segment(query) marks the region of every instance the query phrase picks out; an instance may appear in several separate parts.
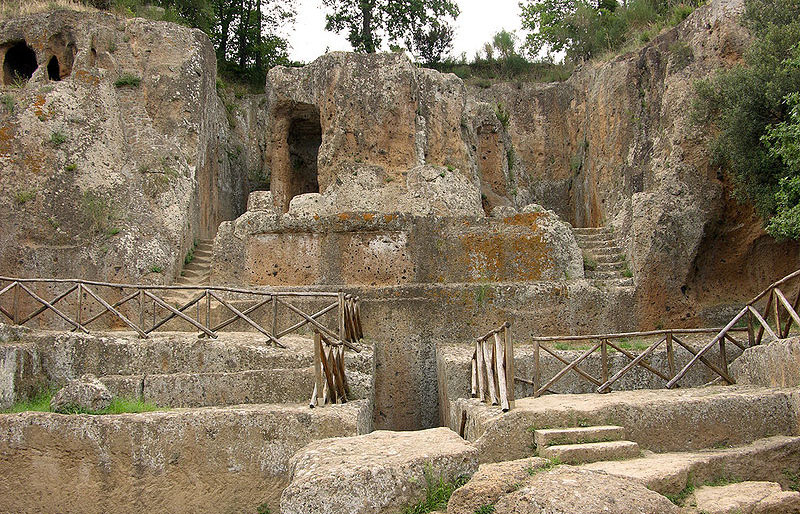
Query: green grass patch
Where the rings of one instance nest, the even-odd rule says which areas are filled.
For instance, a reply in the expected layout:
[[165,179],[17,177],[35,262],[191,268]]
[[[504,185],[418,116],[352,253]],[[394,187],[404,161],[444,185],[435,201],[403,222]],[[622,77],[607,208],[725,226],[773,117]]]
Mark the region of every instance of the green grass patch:
[[16,413],[32,411],[35,412],[50,412],[50,401],[53,395],[53,391],[45,389],[36,394],[32,399],[17,402],[7,409],[0,411],[3,413]]
[[131,73],[124,73],[114,82],[114,86],[118,88],[129,87],[139,87],[141,82],[141,78]]
[[153,273],[161,273],[164,271],[164,267],[160,265],[153,265],[149,267],[149,271]]
[[9,113],[13,113],[16,103],[15,99],[12,95],[6,94],[1,96],[0,97],[0,102],[4,105],[6,109]]
[[491,504],[486,504],[488,505],[483,505],[477,509],[475,510],[475,514],[491,514],[495,512],[495,507]]
[[454,481],[450,482],[441,477],[437,478],[432,477],[432,471],[428,468],[425,472],[425,478],[427,485],[426,494],[425,498],[416,504],[407,507],[401,512],[404,514],[427,514],[434,511],[446,509],[448,501],[455,490],[465,484],[470,478],[465,476],[456,478]]
[[584,269],[588,271],[592,271],[596,270],[598,266],[598,262],[593,256],[586,252],[583,252],[583,257]]
[[551,458],[545,465],[538,467],[530,466],[525,469],[529,476],[533,476],[539,473],[547,471],[552,469],[562,464],[562,461],[558,458]]
[[[164,410],[153,403],[144,401],[124,398],[115,398],[107,408],[100,411],[93,411],[82,409],[74,409],[69,411],[69,414],[87,414],[98,415],[149,412],[159,410]],[[37,393],[32,399],[17,402],[9,408],[0,412],[5,413],[38,412],[51,412],[50,403],[56,391],[46,389]]]
[[694,492],[695,486],[691,480],[691,476],[686,486],[682,490],[675,494],[665,493],[664,496],[668,499],[674,504],[678,506],[682,506],[687,498]]
[[52,132],[49,140],[51,144],[57,147],[60,146],[67,141],[67,136],[63,132],[59,131]]
[[32,200],[36,197],[36,191],[30,190],[20,190],[15,193],[14,199],[18,205],[22,205]]

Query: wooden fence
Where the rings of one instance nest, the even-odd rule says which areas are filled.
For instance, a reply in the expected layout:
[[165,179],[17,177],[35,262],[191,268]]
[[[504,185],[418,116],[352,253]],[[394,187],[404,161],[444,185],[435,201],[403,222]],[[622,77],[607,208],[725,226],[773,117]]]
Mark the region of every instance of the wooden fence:
[[[727,344],[733,344],[743,351],[746,345],[732,336],[731,332],[742,331],[747,329],[733,329],[729,327],[720,338],[715,337],[711,340],[720,347],[719,362],[714,363],[706,354],[712,346],[706,345],[700,349],[683,339],[685,335],[698,334],[719,334],[722,330],[718,328],[700,329],[676,329],[608,334],[600,334],[571,336],[533,337],[533,379],[529,380],[519,377],[515,379],[533,386],[534,397],[555,392],[551,388],[570,372],[576,373],[581,379],[595,385],[597,393],[606,393],[611,391],[611,386],[638,366],[661,379],[667,384],[675,377],[682,378],[692,363],[699,361],[729,384],[735,383],[728,373]],[[570,361],[551,347],[549,343],[587,343],[591,346],[574,359]],[[546,353],[564,365],[556,374],[542,384],[541,353]],[[600,377],[594,376],[579,365],[595,352],[600,352]],[[655,338],[655,342],[651,343],[639,353],[635,354],[625,348],[625,341],[632,338]],[[668,370],[662,370],[652,365],[649,358],[662,344],[666,349]],[[690,363],[682,369],[679,377],[676,367],[676,346],[681,347],[692,355]],[[628,358],[628,363],[612,375],[609,354],[612,350]]]
[[471,394],[473,398],[478,398],[482,401],[487,401],[494,405],[500,405],[504,412],[514,407],[514,358],[510,327],[510,323],[506,322],[499,327],[478,338],[475,343],[475,349],[471,362]]
[[[210,286],[168,286],[119,284],[73,279],[28,279],[0,277],[0,320],[4,317],[14,325],[23,325],[47,314],[53,315],[73,330],[89,334],[90,326],[97,326],[102,318],[107,317],[145,338],[169,322],[178,321],[181,329],[198,330],[201,336],[216,338],[219,332],[239,320],[263,335],[274,344],[285,348],[279,339],[308,325],[333,345],[359,351],[358,342],[363,338],[359,298],[342,292],[281,292]],[[325,307],[314,312],[307,312],[295,304],[298,299],[328,303]],[[212,324],[211,310],[221,307],[230,317]],[[289,326],[279,328],[279,314],[299,318]],[[257,312],[270,322],[267,328],[255,320]],[[331,317],[335,319],[336,327],[325,326],[324,318],[330,326]],[[178,296],[179,300],[171,299],[166,295]],[[37,291],[37,287],[48,292]]]
[[[743,351],[750,346],[761,344],[765,333],[774,340],[787,337],[793,327],[800,328],[800,316],[796,313],[800,302],[800,269],[771,285],[750,301],[723,328],[675,329],[625,333],[570,336],[532,337],[534,348],[533,381],[517,377],[514,379],[533,385],[534,397],[553,392],[551,388],[569,372],[573,372],[595,386],[598,393],[605,393],[611,391],[611,386],[638,365],[664,381],[666,389],[675,387],[693,367],[700,363],[728,384],[736,383],[729,373],[729,343]],[[588,342],[591,346],[570,362],[546,344],[559,342]],[[540,369],[540,352],[546,352],[565,366],[543,384]],[[636,356],[621,346],[621,339],[655,337],[655,341]],[[593,376],[580,367],[581,363],[598,350],[601,356],[601,377]],[[662,344],[666,348],[668,369],[664,372],[653,366],[648,359]],[[629,362],[611,377],[608,356],[609,350],[614,350],[628,358]],[[706,334],[713,335],[709,341],[698,348],[683,340],[683,336],[690,334]],[[675,345],[682,347],[692,355],[689,361],[678,370],[675,363]],[[747,340],[741,340],[733,336],[737,333],[747,333]],[[718,348],[717,358],[711,358],[709,352],[714,348]],[[791,289],[796,291],[792,294],[785,294]]]

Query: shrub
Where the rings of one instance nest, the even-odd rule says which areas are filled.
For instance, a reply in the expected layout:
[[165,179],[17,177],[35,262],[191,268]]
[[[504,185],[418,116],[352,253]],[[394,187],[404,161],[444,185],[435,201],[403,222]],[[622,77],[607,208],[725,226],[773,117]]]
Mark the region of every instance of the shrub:
[[114,82],[114,86],[118,88],[127,87],[139,87],[141,82],[141,78],[133,74],[125,72]]
[[65,166],[65,170],[69,172],[75,171],[77,168],[77,164],[75,163],[71,163]]
[[[770,145],[778,144],[778,140],[769,137],[771,127],[779,131],[782,123],[790,121],[792,109],[787,100],[790,94],[800,90],[800,4],[795,0],[746,0],[743,20],[754,36],[752,44],[745,54],[744,64],[720,73],[710,80],[696,83],[693,116],[694,121],[716,128],[717,135],[712,145],[714,163],[722,168],[732,179],[735,198],[751,202],[765,220],[790,208],[789,204],[780,202],[793,199],[791,177],[799,175],[800,171],[784,160],[783,155],[771,149]],[[788,218],[776,220],[776,231],[778,225],[784,225]]]
[[510,118],[510,113],[505,107],[502,103],[497,103],[495,110],[495,114],[502,125],[507,130]]
[[149,271],[153,273],[161,273],[164,271],[164,267],[160,265],[152,265],[149,267]]
[[455,490],[463,485],[468,481],[468,477],[460,477],[451,482],[447,482],[441,476],[437,479],[433,477],[431,469],[426,469],[425,476],[427,486],[425,498],[416,504],[405,508],[402,514],[427,514],[436,510],[446,509],[448,501]]

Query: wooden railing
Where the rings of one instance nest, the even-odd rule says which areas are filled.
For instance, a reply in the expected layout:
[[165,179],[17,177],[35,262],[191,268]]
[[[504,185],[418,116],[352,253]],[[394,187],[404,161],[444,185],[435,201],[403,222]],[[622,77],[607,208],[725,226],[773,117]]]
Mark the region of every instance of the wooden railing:
[[471,397],[489,402],[493,405],[500,405],[503,411],[507,411],[514,407],[514,362],[513,347],[510,329],[510,323],[506,322],[499,327],[478,338],[475,343],[475,349],[471,362]]
[[[714,339],[701,349],[679,373],[667,383],[667,387],[673,387],[698,360],[702,360],[706,352],[725,337],[727,333],[731,331],[735,325],[746,318],[748,337],[748,346],[761,345],[765,331],[772,339],[781,339],[788,336],[793,325],[800,327],[800,318],[796,310],[800,304],[800,289],[799,285],[800,269],[793,273],[779,280],[768,287],[744,306],[739,312],[719,333]],[[789,291],[792,286],[797,289],[794,295],[790,295],[794,300],[791,304],[783,290]],[[775,328],[770,327],[768,320],[773,317]],[[761,310],[757,307],[767,298]]]
[[[533,337],[534,364],[533,381],[515,376],[515,380],[532,385],[535,397],[554,392],[550,389],[570,372],[574,372],[582,379],[594,385],[598,394],[611,391],[611,386],[638,365],[664,381],[666,388],[674,388],[693,367],[700,363],[717,375],[728,384],[735,383],[728,370],[729,342],[742,351],[751,346],[761,344],[765,333],[773,339],[787,338],[793,326],[800,328],[800,316],[796,313],[800,302],[800,286],[794,294],[784,294],[793,285],[798,286],[800,274],[798,270],[771,285],[749,302],[723,328],[676,329],[621,333],[567,336]],[[562,343],[567,342],[588,342],[590,346],[576,358],[570,361],[544,343]],[[540,353],[545,352],[565,366],[542,385]],[[655,341],[636,355],[622,347],[622,339],[655,337]],[[593,376],[580,366],[591,354],[600,351],[600,377]],[[667,357],[667,370],[661,370],[652,365],[648,359],[661,345],[665,345]],[[611,376],[608,352],[614,350],[630,360],[625,366]],[[710,340],[698,348],[683,340],[683,336],[690,334],[714,334]],[[689,361],[680,369],[676,369],[675,348],[676,344],[691,354]],[[747,332],[747,341],[742,341],[732,336],[738,332]],[[713,359],[708,353],[714,348],[718,348],[718,355]]]
[[[529,380],[519,377],[515,379],[533,386],[534,397],[555,392],[551,388],[570,372],[576,373],[581,379],[594,385],[598,393],[610,393],[612,385],[638,366],[668,383],[678,374],[676,367],[676,345],[683,348],[693,356],[692,360],[701,362],[729,384],[735,383],[729,375],[726,343],[733,344],[743,351],[746,345],[729,334],[735,330],[729,328],[720,339],[714,338],[714,343],[720,346],[720,362],[716,363],[704,355],[711,346],[707,345],[699,350],[683,339],[683,335],[700,334],[718,334],[720,329],[714,328],[707,329],[676,329],[635,332],[570,336],[533,337],[533,379]],[[545,343],[587,343],[591,346],[577,357],[571,361]],[[540,356],[543,351],[565,365],[542,385],[541,360]],[[598,350],[600,354],[600,377],[594,376],[579,365]],[[635,354],[624,347],[627,340],[632,338],[655,338],[655,342],[642,349],[641,353]],[[666,346],[667,362],[667,370],[658,369],[648,359],[662,344]],[[608,354],[613,351],[627,357],[629,362],[614,374],[610,375],[611,365]],[[680,370],[685,375],[686,367]],[[743,328],[736,331],[747,330]]]
[[[97,325],[102,318],[107,317],[145,338],[174,320],[181,322],[180,329],[198,330],[202,336],[216,338],[219,332],[239,320],[263,335],[274,344],[285,348],[279,339],[308,325],[333,345],[359,351],[358,342],[363,338],[359,298],[342,292],[281,292],[213,286],[170,286],[119,284],[73,279],[28,279],[0,277],[0,319],[4,317],[15,325],[24,325],[48,313],[52,314],[73,331],[88,333],[91,325]],[[315,312],[307,312],[291,302],[298,299],[329,303]],[[280,314],[300,318],[286,328],[279,328],[279,309],[284,310]],[[230,316],[212,324],[212,309],[221,307]],[[328,327],[322,321],[326,314],[334,312],[335,316],[326,316],[329,325],[332,317],[336,320],[336,327]],[[256,314],[262,314],[269,323],[267,328],[256,320]],[[178,295],[179,301],[167,299],[164,294]]]

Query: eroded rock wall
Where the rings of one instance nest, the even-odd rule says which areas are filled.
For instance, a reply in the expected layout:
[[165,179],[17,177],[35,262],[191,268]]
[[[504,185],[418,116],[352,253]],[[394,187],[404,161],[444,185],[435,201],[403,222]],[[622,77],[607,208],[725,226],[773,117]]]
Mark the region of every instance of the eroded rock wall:
[[[34,70],[28,80],[6,73],[3,80],[4,107],[0,109],[0,163],[4,177],[0,190],[0,219],[5,227],[0,234],[0,272],[11,275],[97,278],[118,281],[169,282],[177,273],[193,239],[213,236],[220,221],[233,218],[244,210],[245,186],[236,155],[249,149],[235,140],[216,90],[216,62],[212,44],[202,32],[167,23],[121,18],[107,14],[57,11],[6,20],[0,23],[0,52],[8,72],[11,48],[24,43],[32,52]],[[53,75],[52,59],[58,59],[60,72]]]
[[[321,57],[303,68],[276,67],[269,72],[267,80],[268,107],[267,112],[268,128],[266,166],[269,170],[275,206],[286,213],[293,197],[306,193],[321,193],[328,197],[339,197],[342,210],[373,210],[392,212],[405,210],[406,193],[414,187],[408,181],[411,170],[421,166],[438,167],[457,173],[475,187],[476,195],[488,191],[494,204],[510,204],[506,194],[506,138],[496,136],[503,130],[493,109],[469,98],[463,82],[454,75],[418,68],[403,54],[384,54],[370,55],[336,52]],[[503,157],[480,166],[480,151]],[[435,199],[438,195],[464,194],[457,190],[423,194],[423,199]],[[492,187],[487,188],[483,174],[491,176]],[[380,197],[377,207],[369,200],[374,196]]]
[[767,236],[752,209],[733,200],[724,171],[711,164],[710,144],[715,134],[709,127],[695,124],[691,118],[694,81],[711,77],[719,69],[738,63],[749,42],[749,34],[737,21],[744,7],[741,0],[717,0],[698,9],[678,26],[661,34],[641,49],[603,61],[593,61],[580,66],[568,81],[552,84],[499,84],[487,89],[470,91],[477,99],[509,111],[508,130],[518,160],[513,179],[519,185],[517,202],[539,202],[576,226],[611,226],[624,246],[635,279],[639,301],[635,315],[640,326],[651,328],[658,324],[703,324],[723,322],[731,316],[731,307],[746,300],[767,285],[800,266],[800,254],[796,243],[779,243]]

